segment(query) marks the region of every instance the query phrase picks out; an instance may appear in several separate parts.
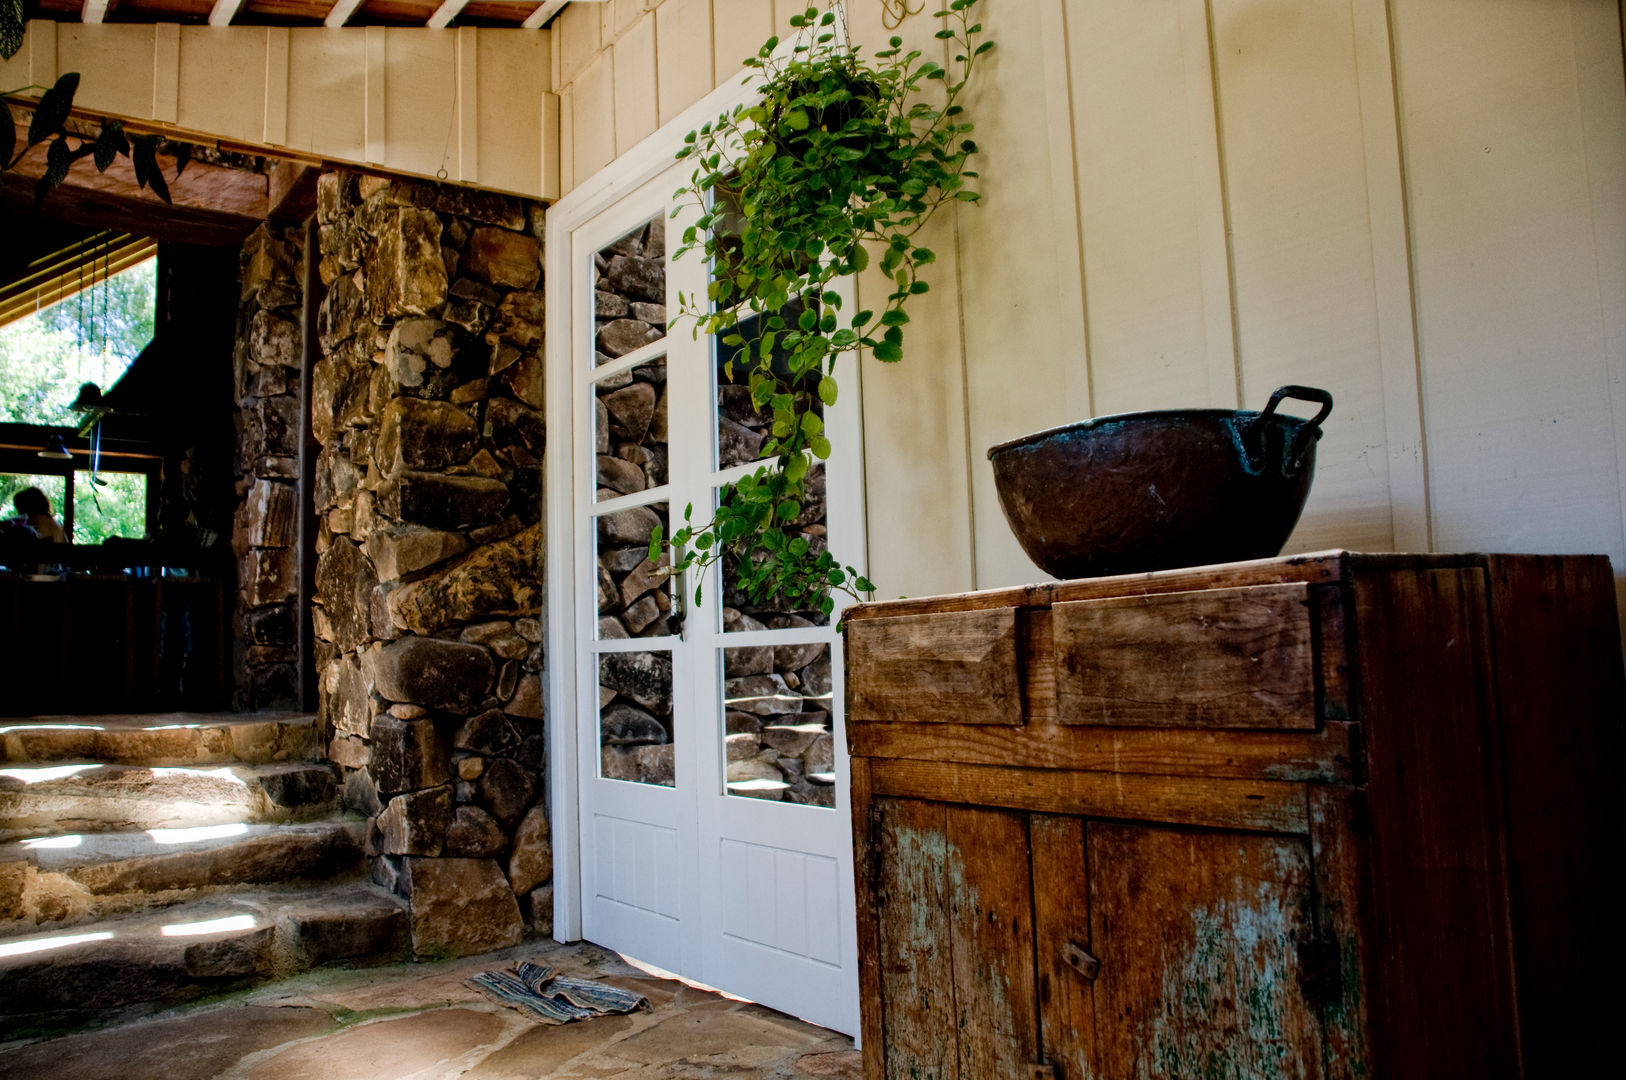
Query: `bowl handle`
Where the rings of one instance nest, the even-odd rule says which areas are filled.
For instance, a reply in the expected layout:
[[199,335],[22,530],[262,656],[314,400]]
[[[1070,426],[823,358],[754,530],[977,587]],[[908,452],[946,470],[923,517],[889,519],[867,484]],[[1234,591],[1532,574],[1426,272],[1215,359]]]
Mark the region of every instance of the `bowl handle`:
[[1288,449],[1284,466],[1284,471],[1295,471],[1300,467],[1305,452],[1319,433],[1320,426],[1333,409],[1333,399],[1330,393],[1322,389],[1297,385],[1286,385],[1277,389],[1271,396],[1268,403],[1255,422],[1255,426],[1261,425],[1272,415],[1283,400],[1290,399],[1317,403],[1321,407],[1314,417],[1304,423]]

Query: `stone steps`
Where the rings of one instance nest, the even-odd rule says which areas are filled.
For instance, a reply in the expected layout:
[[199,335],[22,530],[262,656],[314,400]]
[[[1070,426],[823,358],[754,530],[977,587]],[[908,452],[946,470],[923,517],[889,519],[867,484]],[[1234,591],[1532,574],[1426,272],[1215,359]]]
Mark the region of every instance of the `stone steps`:
[[173,1002],[294,973],[332,961],[393,957],[402,954],[407,940],[407,917],[403,902],[374,886],[352,883],[318,889],[309,886],[279,889],[263,887],[252,893],[213,897],[142,914],[102,920],[88,926],[0,939],[0,1012],[10,1033],[74,1023],[103,1011],[146,1003]]
[[179,903],[230,887],[331,877],[356,867],[362,858],[362,821],[336,818],[307,824],[274,825],[238,823],[189,829],[70,834],[0,844],[0,935],[30,932],[44,923],[60,928],[136,910]]
[[181,767],[78,762],[63,764],[27,764],[0,768],[0,841],[76,833],[187,828],[227,824],[308,820],[333,813],[338,807],[338,789],[334,770],[327,763],[291,762],[270,764]]
[[84,762],[170,766],[240,763],[248,765],[319,758],[313,714],[286,712],[263,712],[231,715],[188,713],[91,716],[39,716],[21,720],[0,720],[0,764]]

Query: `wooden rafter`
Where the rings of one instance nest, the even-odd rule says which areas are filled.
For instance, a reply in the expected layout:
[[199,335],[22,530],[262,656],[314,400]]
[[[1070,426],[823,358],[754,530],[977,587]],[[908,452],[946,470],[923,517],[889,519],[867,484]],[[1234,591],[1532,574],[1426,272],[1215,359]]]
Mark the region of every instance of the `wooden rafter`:
[[225,26],[230,25],[243,5],[244,0],[216,0],[211,10],[208,21],[211,26]]
[[426,22],[426,26],[430,28],[442,28],[447,27],[469,2],[469,0],[444,0]]
[[568,0],[545,0],[521,24],[523,28],[530,29],[540,28],[564,7]]
[[112,4],[113,0],[85,0],[80,17],[82,22],[88,24],[98,24],[104,22]]
[[363,0],[336,0],[325,19],[324,24],[329,27],[343,27],[352,15],[360,5]]

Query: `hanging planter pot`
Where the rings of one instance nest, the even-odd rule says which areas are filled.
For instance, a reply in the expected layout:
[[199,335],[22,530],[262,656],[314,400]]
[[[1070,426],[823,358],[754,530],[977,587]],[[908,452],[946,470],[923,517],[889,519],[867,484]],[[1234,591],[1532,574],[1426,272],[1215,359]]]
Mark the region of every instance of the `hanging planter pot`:
[[[1002,508],[1025,553],[1043,570],[1060,578],[1093,577],[1271,557],[1279,554],[1299,519],[1313,480],[1316,444],[1334,402],[1325,390],[1291,385],[1277,389],[1262,412],[1211,409],[1144,412],[1099,417],[1001,444],[988,450]],[[1287,398],[1320,404],[1318,414],[1307,420],[1276,412]]]

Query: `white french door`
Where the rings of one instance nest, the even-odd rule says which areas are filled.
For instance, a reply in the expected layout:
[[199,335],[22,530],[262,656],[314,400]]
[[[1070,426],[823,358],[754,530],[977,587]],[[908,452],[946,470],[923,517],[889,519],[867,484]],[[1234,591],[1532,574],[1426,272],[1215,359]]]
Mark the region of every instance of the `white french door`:
[[[578,935],[677,973],[850,1034],[857,1031],[856,946],[840,646],[832,617],[780,605],[753,606],[716,566],[674,582],[646,558],[650,531],[658,524],[669,537],[691,506],[694,523],[706,522],[725,487],[754,468],[767,421],[750,400],[743,363],[735,381],[724,371],[730,348],[694,334],[692,322],[665,328],[666,304],[676,311],[678,293],[705,295],[708,268],[699,249],[672,259],[686,217],[670,220],[672,192],[687,174],[687,166],[550,210],[550,652],[553,667],[554,817],[558,853],[556,926],[562,939]],[[843,373],[843,398],[824,418],[837,453],[812,471],[803,513],[791,526],[854,565],[863,561],[856,371],[855,364]],[[555,301],[568,276],[568,311]]]

